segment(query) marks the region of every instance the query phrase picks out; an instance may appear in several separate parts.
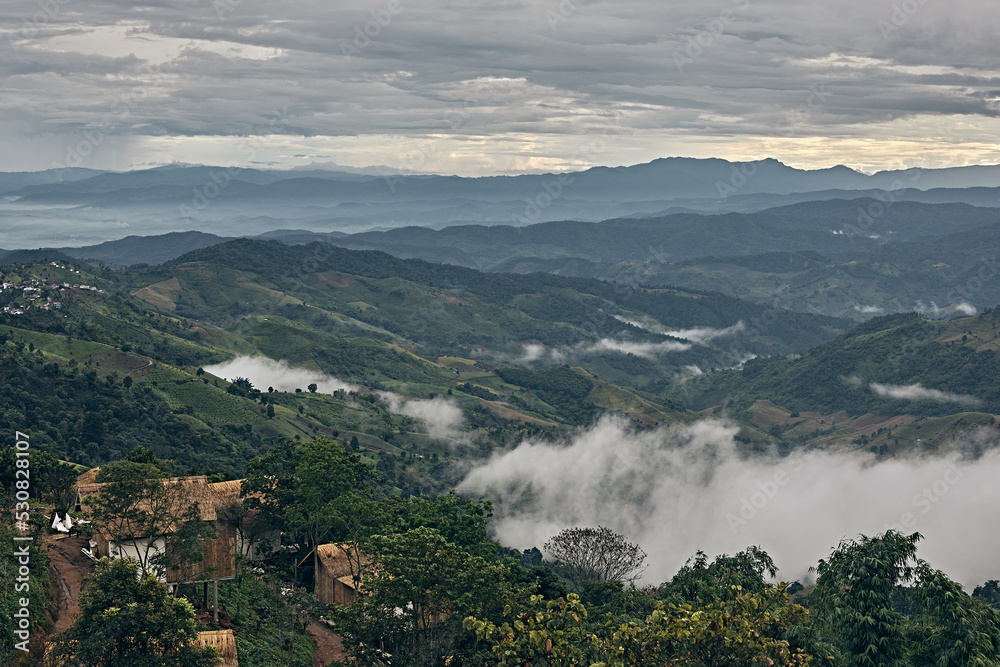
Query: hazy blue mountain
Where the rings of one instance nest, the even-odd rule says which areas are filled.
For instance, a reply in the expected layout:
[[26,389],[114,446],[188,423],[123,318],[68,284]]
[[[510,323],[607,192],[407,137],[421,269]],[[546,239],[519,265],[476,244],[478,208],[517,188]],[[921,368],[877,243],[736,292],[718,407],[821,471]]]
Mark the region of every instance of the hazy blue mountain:
[[7,193],[38,185],[43,185],[57,183],[67,183],[79,181],[91,178],[104,173],[98,170],[82,168],[61,168],[35,172],[0,172],[0,193]]
[[571,174],[533,174],[474,178],[411,174],[387,176],[320,169],[273,170],[177,165],[127,172],[67,171],[61,182],[55,172],[0,175],[0,187],[12,188],[0,202],[0,244],[5,247],[74,246],[94,245],[128,235],[155,235],[192,229],[227,237],[255,235],[281,228],[350,233],[415,226],[434,228],[468,224],[525,226],[537,223],[570,220],[590,222],[629,217],[660,217],[677,213],[751,212],[808,201],[869,196],[884,201],[1000,205],[1000,166],[864,174],[845,167],[806,171],[770,159],[745,164],[716,159],[667,158],[625,167],[599,167]]
[[416,227],[356,234],[333,242],[346,247],[378,249],[400,256],[455,263],[489,270],[518,258],[556,259],[573,257],[596,262],[649,261],[673,262],[703,256],[746,255],[785,250],[857,254],[869,253],[885,245],[939,235],[945,231],[969,230],[1000,222],[1000,210],[957,204],[923,204],[902,201],[888,206],[874,199],[809,202],[749,214],[735,213],[708,215],[687,213],[650,218],[628,218],[595,223],[563,221],[520,227],[502,225],[488,226],[453,226],[438,230]]
[[59,249],[72,258],[92,260],[114,265],[160,264],[188,252],[220,243],[231,239],[195,231],[187,231],[147,237],[133,236],[92,246]]

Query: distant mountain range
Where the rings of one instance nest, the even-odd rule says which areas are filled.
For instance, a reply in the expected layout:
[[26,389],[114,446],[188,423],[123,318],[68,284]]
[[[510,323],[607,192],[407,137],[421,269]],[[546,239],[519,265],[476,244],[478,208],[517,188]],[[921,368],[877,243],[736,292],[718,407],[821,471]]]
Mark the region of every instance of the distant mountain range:
[[[937,316],[995,306],[1000,300],[1000,281],[981,279],[980,273],[1000,274],[995,258],[1000,254],[1000,210],[959,204],[886,203],[873,198],[806,202],[752,213],[699,214],[681,213],[643,218],[621,218],[598,223],[574,221],[549,222],[521,227],[506,225],[461,225],[435,230],[420,226],[354,234],[300,230],[271,230],[258,237],[291,245],[322,242],[355,249],[380,250],[398,257],[448,263],[486,271],[522,273],[541,272],[651,286],[671,286],[714,291],[757,302],[780,300],[783,308],[855,319],[916,309]],[[41,258],[60,261],[89,260],[112,265],[161,264],[186,253],[232,239],[193,230],[154,236],[132,236],[91,246],[0,252],[0,262],[19,263]]]
[[417,225],[438,228],[458,224],[512,224],[518,226],[558,220],[600,221],[613,218],[658,216],[684,212],[748,212],[808,201],[867,196],[894,202],[963,203],[989,207],[1000,206],[1000,165],[924,170],[915,169],[864,174],[845,167],[816,170],[799,170],[772,159],[738,163],[715,159],[667,158],[628,167],[598,167],[570,174],[539,174],[472,178],[453,176],[405,174],[388,176],[321,169],[285,171],[196,166],[172,166],[129,172],[97,172],[82,169],[0,175],[0,247],[20,247],[89,245],[131,234],[147,235],[194,229],[223,236],[255,235],[283,227],[325,232],[354,232]]

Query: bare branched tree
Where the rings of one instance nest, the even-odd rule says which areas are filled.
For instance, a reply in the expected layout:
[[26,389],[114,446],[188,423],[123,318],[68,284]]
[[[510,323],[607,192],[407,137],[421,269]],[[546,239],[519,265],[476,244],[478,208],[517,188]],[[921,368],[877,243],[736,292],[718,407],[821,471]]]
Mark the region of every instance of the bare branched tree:
[[578,527],[564,530],[544,544],[544,550],[566,567],[571,577],[578,585],[584,581],[603,581],[608,580],[633,581],[639,577],[645,569],[645,562],[647,555],[638,545],[630,543],[626,538],[604,527],[592,528],[582,528]]

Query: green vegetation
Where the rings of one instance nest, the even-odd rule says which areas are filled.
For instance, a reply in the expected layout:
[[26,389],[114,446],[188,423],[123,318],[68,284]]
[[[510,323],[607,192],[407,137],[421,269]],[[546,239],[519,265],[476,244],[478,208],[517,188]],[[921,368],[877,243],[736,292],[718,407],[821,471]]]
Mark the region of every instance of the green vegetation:
[[196,645],[195,610],[186,599],[167,596],[167,586],[126,558],[113,561],[102,559],[87,588],[80,595],[80,615],[71,628],[56,638],[54,652],[57,664],[69,667],[100,665],[110,667],[148,666],[207,667],[218,664],[215,648],[203,649]]

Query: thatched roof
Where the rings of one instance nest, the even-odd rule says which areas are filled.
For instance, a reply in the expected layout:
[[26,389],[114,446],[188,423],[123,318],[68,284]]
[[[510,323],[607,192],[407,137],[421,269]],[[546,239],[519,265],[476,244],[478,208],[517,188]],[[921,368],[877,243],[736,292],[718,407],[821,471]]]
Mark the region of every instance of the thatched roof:
[[356,565],[358,561],[358,547],[344,544],[325,544],[317,547],[318,558],[325,575],[330,576],[335,579],[352,574],[352,564]]
[[361,581],[364,576],[372,572],[373,568],[367,555],[359,551],[357,546],[345,544],[324,544],[317,548],[320,565],[320,571],[317,576],[327,577],[340,582],[357,591],[364,592],[364,587]]
[[96,467],[88,470],[79,475],[76,480],[76,485],[78,486],[93,484],[95,481],[97,476],[100,471],[100,467]]
[[202,647],[213,646],[217,647],[219,655],[223,660],[222,667],[238,667],[237,649],[233,629],[199,632],[197,638],[198,645]]
[[[179,500],[181,505],[174,509],[176,516],[181,516],[185,508],[193,502],[198,502],[202,521],[213,521],[217,519],[216,509],[219,504],[217,500],[218,495],[211,490],[206,477],[198,476],[165,479],[161,480],[164,485],[176,485],[184,488],[186,492]],[[86,501],[88,496],[99,496],[101,489],[109,483],[92,483],[77,486],[77,503],[84,512],[89,512],[91,508]],[[142,510],[142,500],[138,506]]]
[[360,584],[356,584],[353,576],[348,575],[337,578],[337,581],[341,583],[354,590],[360,590]]
[[210,492],[218,501],[225,501],[239,499],[241,495],[241,490],[242,480],[232,480],[228,481],[218,482],[208,484]]

